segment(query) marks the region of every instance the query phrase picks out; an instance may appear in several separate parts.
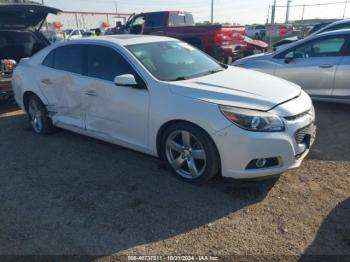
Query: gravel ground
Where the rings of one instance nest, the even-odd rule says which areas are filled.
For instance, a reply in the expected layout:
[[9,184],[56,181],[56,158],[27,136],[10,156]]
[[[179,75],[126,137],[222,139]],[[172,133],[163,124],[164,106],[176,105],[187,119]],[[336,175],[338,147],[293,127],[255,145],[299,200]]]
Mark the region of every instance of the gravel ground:
[[0,105],[0,255],[95,255],[100,258],[113,254],[172,255],[189,254],[196,255],[298,255],[350,255],[350,106],[321,103],[316,103],[318,136],[311,153],[300,168],[283,174],[280,178],[261,182],[235,182],[216,179],[201,187],[186,184],[175,179],[158,159],[66,131],[62,131],[46,137],[39,137],[33,133],[25,115],[14,106]]

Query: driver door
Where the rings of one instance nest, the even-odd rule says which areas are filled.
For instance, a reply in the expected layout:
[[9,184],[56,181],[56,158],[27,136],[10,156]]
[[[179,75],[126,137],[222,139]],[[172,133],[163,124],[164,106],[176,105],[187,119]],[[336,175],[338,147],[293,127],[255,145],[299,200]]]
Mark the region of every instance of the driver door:
[[119,75],[130,74],[134,75],[138,82],[143,82],[131,65],[119,52],[110,47],[90,44],[88,47],[88,73],[89,81],[85,93],[84,101],[86,116],[85,121],[86,129],[103,139],[119,144],[141,150],[147,149],[148,134],[149,93],[147,89],[137,89],[130,87],[114,85],[114,78]]
[[308,93],[311,95],[331,95],[334,87],[334,80],[336,69],[341,58],[346,41],[346,36],[328,36],[326,37],[322,37],[302,44],[289,50],[284,52],[284,56],[280,60],[275,72],[276,76],[286,79],[299,85]]

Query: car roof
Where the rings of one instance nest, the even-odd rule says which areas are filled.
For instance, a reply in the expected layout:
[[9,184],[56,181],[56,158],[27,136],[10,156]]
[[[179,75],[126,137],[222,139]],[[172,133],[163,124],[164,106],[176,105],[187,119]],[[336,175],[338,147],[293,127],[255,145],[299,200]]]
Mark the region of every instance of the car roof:
[[137,44],[142,44],[158,42],[173,41],[178,39],[160,36],[140,35],[125,34],[121,34],[123,35],[113,35],[94,37],[84,38],[86,39],[73,40],[70,42],[78,43],[76,42],[83,43],[88,40],[90,41],[99,42],[106,42],[115,43],[122,46],[125,46]]
[[349,23],[350,23],[350,19],[344,19],[346,20],[341,20],[333,22],[334,23],[329,23],[329,24],[313,32],[310,36],[312,35],[316,35],[333,26],[338,25]]
[[331,35],[344,34],[342,35],[346,34],[350,34],[350,29],[338,29],[340,30],[329,31],[321,33],[317,35],[313,36],[313,38],[315,37],[324,36]]
[[339,29],[341,30],[330,31],[322,33],[316,35],[312,35],[308,37],[298,41],[289,44],[284,45],[276,52],[281,53],[293,47],[306,42],[311,41],[314,39],[318,39],[318,38],[326,36],[341,35],[350,35],[350,29]]

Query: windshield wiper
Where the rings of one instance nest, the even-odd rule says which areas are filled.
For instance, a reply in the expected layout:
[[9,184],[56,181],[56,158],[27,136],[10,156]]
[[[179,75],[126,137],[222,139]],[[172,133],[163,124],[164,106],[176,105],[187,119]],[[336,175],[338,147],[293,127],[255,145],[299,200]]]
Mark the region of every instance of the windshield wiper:
[[189,79],[198,77],[207,75],[212,74],[213,74],[226,70],[224,69],[214,69],[216,70],[212,70],[197,74],[190,76],[181,76],[174,79],[168,80],[171,81],[178,81],[187,80]]
[[211,70],[206,73],[213,74],[226,70],[224,69],[219,69],[215,70]]
[[178,78],[167,80],[170,81],[180,81],[190,79],[188,77],[180,76],[181,77],[176,77]]

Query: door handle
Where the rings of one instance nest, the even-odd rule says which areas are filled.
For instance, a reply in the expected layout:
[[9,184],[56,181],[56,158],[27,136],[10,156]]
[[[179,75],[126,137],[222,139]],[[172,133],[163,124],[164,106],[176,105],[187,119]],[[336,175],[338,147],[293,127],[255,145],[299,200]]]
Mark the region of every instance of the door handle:
[[98,96],[98,95],[95,91],[91,90],[90,90],[85,93],[85,94],[89,96]]
[[335,65],[327,64],[322,64],[324,65],[320,65],[320,68],[331,68]]
[[47,79],[45,79],[41,80],[42,83],[48,85],[49,85],[53,84],[51,80]]

